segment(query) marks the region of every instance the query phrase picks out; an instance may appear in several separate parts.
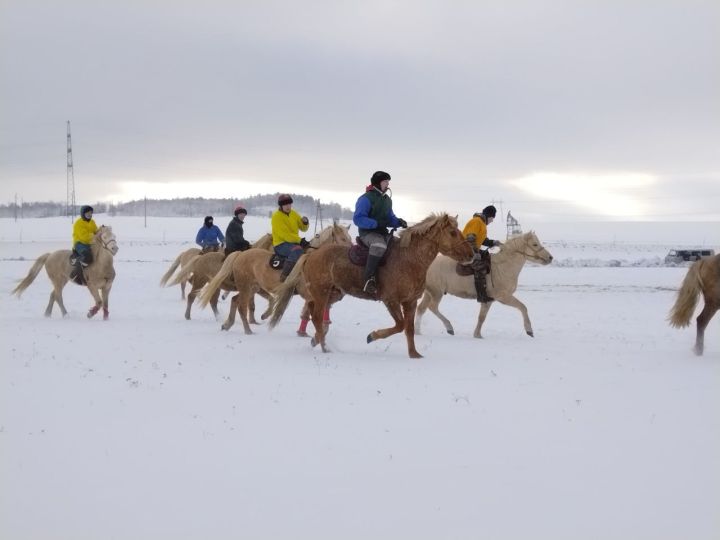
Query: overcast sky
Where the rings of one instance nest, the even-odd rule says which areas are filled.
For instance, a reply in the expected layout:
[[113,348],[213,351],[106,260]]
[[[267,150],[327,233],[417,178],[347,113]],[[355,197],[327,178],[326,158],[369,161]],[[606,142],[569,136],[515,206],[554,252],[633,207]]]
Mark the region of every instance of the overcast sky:
[[448,211],[465,217],[496,199],[523,222],[592,219],[720,220],[720,2],[716,1],[422,1],[138,1],[104,2],[0,0],[0,202],[66,199],[66,121],[71,120],[77,203],[180,196],[235,197],[278,191],[305,193],[351,206],[376,169],[391,173],[395,213],[414,221],[431,211]]

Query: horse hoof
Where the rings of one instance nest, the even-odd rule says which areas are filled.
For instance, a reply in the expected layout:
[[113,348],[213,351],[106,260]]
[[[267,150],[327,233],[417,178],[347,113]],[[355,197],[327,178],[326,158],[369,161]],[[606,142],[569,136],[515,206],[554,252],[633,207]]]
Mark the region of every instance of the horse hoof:
[[371,332],[370,335],[369,333],[366,339],[368,345],[369,344],[373,341],[374,341],[374,337],[373,339],[372,334]]
[[309,337],[309,335],[307,332],[298,330],[296,333],[297,333],[297,336],[302,337]]
[[702,356],[703,354],[703,349],[701,348],[695,347],[694,346],[693,351],[696,356]]
[[528,336],[533,337],[534,337],[534,333],[532,331],[528,331],[526,332]]
[[261,313],[261,320],[266,320],[269,316],[269,314],[267,314],[263,313],[262,315]]
[[229,330],[229,327],[223,324],[222,326],[221,324],[221,331],[225,331]]
[[316,341],[315,337],[312,337],[310,342],[312,347],[315,347],[317,345],[317,341]]
[[419,359],[424,357],[419,353],[416,351],[414,352],[409,353],[409,357],[415,359]]
[[454,329],[448,329],[447,332],[448,334],[453,335],[454,335]]

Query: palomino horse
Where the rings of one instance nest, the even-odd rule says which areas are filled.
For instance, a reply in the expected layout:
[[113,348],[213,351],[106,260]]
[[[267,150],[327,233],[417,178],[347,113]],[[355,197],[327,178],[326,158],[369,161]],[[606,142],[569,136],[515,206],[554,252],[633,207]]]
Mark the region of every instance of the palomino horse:
[[[109,318],[109,295],[115,275],[113,264],[113,257],[119,249],[111,227],[102,225],[94,236],[91,246],[93,261],[85,270],[85,276],[88,288],[96,303],[89,311],[86,317],[91,318],[102,308],[105,321]],[[71,250],[59,250],[54,252],[44,254],[38,258],[24,279],[13,289],[12,294],[19,296],[30,286],[44,265],[53,286],[53,290],[50,294],[49,302],[45,312],[45,317],[50,317],[56,301],[64,318],[67,314],[62,297],[62,290],[70,279],[71,267],[70,260]]]
[[[517,288],[518,276],[527,260],[544,265],[549,264],[553,258],[540,242],[534,232],[529,232],[510,239],[503,245],[501,251],[491,255],[491,271],[488,275],[488,294],[501,303],[517,308],[521,312],[526,333],[530,336],[534,336],[526,306],[513,295]],[[473,275],[463,276],[456,274],[456,262],[446,257],[439,257],[430,265],[425,286],[425,293],[417,311],[416,328],[420,334],[422,316],[428,307],[443,323],[448,333],[454,335],[454,330],[451,323],[438,309],[444,294],[448,293],[458,297],[476,299],[476,291]],[[492,303],[488,302],[481,305],[474,337],[481,338],[481,329]]]
[[701,356],[704,351],[704,332],[709,322],[720,307],[720,254],[710,257],[705,257],[693,263],[687,273],[679,290],[677,299],[670,313],[669,320],[672,327],[684,327],[689,326],[691,317],[694,313],[698,300],[699,295],[702,291],[704,299],[704,307],[696,319],[697,327],[696,342],[693,349],[696,355]]
[[[200,254],[201,250],[198,248],[189,248],[177,256],[166,273],[161,277],[160,284],[161,287],[165,286],[178,267],[185,268],[187,265],[195,256]],[[190,279],[184,279],[179,282],[181,289],[181,297],[183,301],[186,298],[185,291],[186,284]]]
[[[229,280],[234,282],[238,294],[233,297],[228,318],[222,325],[222,330],[228,330],[234,323],[236,306],[241,318],[245,333],[252,334],[246,315],[249,303],[256,292],[263,290],[272,295],[281,283],[280,277],[281,272],[269,266],[269,254],[267,250],[251,249],[241,253],[233,260],[225,262],[220,270],[203,292],[200,299],[201,306],[205,306],[223,283]],[[347,227],[337,224],[333,224],[320,232],[310,243],[308,249],[316,249],[324,245],[330,245],[335,246],[346,252],[352,243]],[[319,321],[323,320],[323,312],[321,312]],[[274,305],[271,298],[269,309]],[[302,293],[302,288],[298,292]]]
[[[197,255],[187,262],[175,278],[169,283],[164,283],[161,279],[161,285],[171,286],[189,281],[191,285],[191,290],[188,294],[185,315],[186,320],[191,320],[191,308],[196,297],[204,286],[217,274],[226,258],[223,252],[211,252],[201,255]],[[254,244],[252,248],[267,249],[272,246],[272,238],[271,234],[266,234]],[[216,319],[220,316],[217,307],[219,292],[209,301]],[[235,290],[233,281],[229,280],[220,287],[227,292]],[[254,304],[250,316],[253,324],[257,324],[254,315]],[[227,258],[234,258],[240,252],[233,252]],[[267,294],[259,293],[267,298]]]
[[414,318],[418,300],[424,290],[426,271],[439,252],[459,261],[470,261],[473,255],[472,249],[459,230],[456,219],[445,214],[433,215],[400,233],[399,238],[390,249],[385,265],[379,268],[378,292],[375,297],[363,292],[363,268],[350,262],[347,248],[343,246],[327,245],[301,258],[285,282],[277,291],[277,298],[269,326],[274,327],[280,320],[292,295],[294,288],[304,277],[312,319],[316,333],[310,344],[320,344],[324,353],[328,351],[325,341],[325,329],[321,323],[323,311],[332,294],[337,291],[360,298],[383,301],[395,322],[395,326],[372,331],[367,337],[367,343],[404,331],[407,339],[408,353],[411,358],[421,358],[414,343]]

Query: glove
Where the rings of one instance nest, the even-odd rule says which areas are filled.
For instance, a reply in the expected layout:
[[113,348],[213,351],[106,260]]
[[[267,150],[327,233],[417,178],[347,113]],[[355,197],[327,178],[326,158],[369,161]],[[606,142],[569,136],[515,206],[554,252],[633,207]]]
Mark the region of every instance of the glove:
[[310,242],[305,239],[306,238],[301,238],[300,243],[301,247],[304,249],[305,249],[310,246]]
[[467,235],[466,239],[470,244],[475,245],[476,241],[476,235],[472,233],[471,233]]
[[403,219],[402,218],[398,218],[398,226],[404,229],[405,228],[409,227],[408,226],[407,222]]
[[503,245],[503,243],[502,242],[498,240],[494,240],[493,242],[493,246],[495,247],[499,247]]
[[306,225],[310,224],[309,223],[309,219],[305,216],[304,215],[301,219],[302,223]]

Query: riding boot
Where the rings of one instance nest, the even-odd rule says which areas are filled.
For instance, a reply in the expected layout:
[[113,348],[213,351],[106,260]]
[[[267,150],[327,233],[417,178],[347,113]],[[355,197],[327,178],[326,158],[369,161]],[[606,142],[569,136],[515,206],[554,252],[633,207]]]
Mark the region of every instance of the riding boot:
[[284,282],[292,270],[296,263],[296,261],[292,261],[288,259],[287,258],[284,262],[280,277],[280,281]]
[[474,274],[474,278],[475,286],[477,294],[477,301],[481,303],[487,303],[495,300],[487,294],[487,290],[486,273],[484,270],[476,270]]
[[368,255],[363,277],[364,286],[363,291],[371,295],[375,295],[377,292],[377,280],[376,275],[377,269],[382,258],[381,256],[372,255]]

